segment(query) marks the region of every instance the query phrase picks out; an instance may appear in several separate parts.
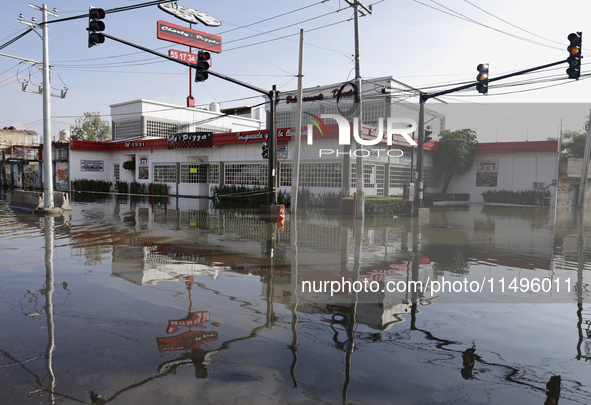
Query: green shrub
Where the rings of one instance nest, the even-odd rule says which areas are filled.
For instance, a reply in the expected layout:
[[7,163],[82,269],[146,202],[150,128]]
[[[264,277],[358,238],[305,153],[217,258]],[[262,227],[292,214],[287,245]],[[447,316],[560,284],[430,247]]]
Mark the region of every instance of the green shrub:
[[74,190],[77,192],[88,192],[109,193],[111,190],[112,182],[100,180],[95,180],[79,179],[73,181]]
[[[404,214],[405,212],[406,203],[401,196],[388,197],[370,196],[366,196],[365,201],[365,214],[369,216],[389,216],[393,215]],[[354,210],[354,197],[343,197],[343,214],[352,215]]]
[[485,202],[514,204],[533,205],[540,205],[542,196],[549,197],[550,195],[549,190],[516,190],[488,190],[481,193]]

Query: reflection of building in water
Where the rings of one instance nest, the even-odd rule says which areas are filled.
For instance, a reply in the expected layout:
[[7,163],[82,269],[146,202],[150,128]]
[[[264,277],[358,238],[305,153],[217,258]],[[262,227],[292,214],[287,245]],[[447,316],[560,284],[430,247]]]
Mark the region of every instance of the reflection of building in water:
[[220,270],[230,270],[228,268],[211,265],[211,251],[166,244],[148,246],[123,246],[117,245],[113,246],[112,274],[139,285],[155,284],[159,281],[184,281],[187,276],[206,275],[216,279]]

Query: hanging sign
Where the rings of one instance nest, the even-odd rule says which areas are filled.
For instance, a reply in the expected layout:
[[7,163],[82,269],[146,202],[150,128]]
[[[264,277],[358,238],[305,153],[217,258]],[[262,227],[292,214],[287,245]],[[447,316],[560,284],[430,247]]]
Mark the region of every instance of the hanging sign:
[[159,20],[157,23],[157,38],[160,39],[176,43],[216,53],[221,53],[221,37],[187,28]]

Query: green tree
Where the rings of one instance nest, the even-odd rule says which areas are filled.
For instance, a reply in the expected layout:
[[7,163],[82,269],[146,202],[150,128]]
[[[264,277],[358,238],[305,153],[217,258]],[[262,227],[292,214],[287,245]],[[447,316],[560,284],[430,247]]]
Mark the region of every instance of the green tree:
[[564,131],[563,134],[561,146],[561,152],[563,156],[567,157],[578,158],[584,158],[584,153],[586,137],[586,133],[582,132],[572,131]]
[[478,146],[478,142],[476,136],[476,132],[470,129],[462,129],[454,131],[446,130],[439,134],[439,150],[435,158],[435,165],[444,179],[442,192],[446,193],[451,180],[454,175],[461,175],[469,171],[473,164]]
[[99,112],[84,112],[84,117],[80,117],[75,120],[75,125],[70,127],[71,139],[76,140],[82,140],[102,142],[107,142],[111,141],[111,129],[109,121],[102,120]]

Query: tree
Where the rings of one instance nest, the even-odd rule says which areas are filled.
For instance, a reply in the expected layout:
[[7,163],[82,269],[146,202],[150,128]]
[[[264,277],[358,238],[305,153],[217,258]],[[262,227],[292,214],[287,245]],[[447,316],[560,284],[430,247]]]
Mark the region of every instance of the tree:
[[107,142],[111,141],[111,130],[110,123],[101,119],[100,113],[96,112],[84,112],[84,118],[80,117],[75,120],[76,124],[70,127],[71,139],[76,140],[82,140],[102,142]]
[[439,134],[439,150],[435,158],[435,165],[444,179],[442,192],[446,193],[451,180],[454,175],[461,175],[469,171],[473,164],[478,146],[478,142],[476,136],[476,132],[470,129],[462,129],[455,131],[446,130]]
[[567,130],[563,132],[561,147],[561,154],[566,157],[579,158],[584,158],[584,153],[586,138],[586,132],[569,131]]

